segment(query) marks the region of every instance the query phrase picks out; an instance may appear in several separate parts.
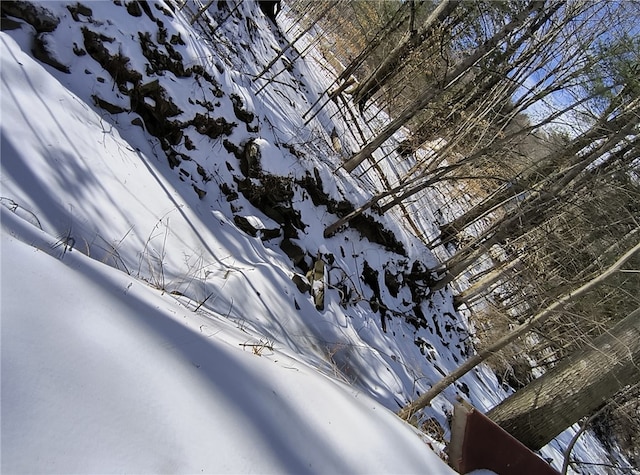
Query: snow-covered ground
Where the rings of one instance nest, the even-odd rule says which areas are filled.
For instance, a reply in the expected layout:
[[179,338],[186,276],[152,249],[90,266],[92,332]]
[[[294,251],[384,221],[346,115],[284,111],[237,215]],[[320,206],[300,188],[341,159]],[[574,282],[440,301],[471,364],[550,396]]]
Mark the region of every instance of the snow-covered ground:
[[2,266],[2,473],[419,473],[453,473],[422,441],[415,431],[366,394],[323,374],[272,346],[240,347],[260,340],[213,312],[195,313],[185,305],[131,277],[72,250],[61,260],[51,251],[58,241],[2,208]]
[[[437,398],[421,419],[442,430],[441,437],[425,437],[391,414],[464,360],[470,339],[468,321],[454,309],[447,290],[417,298],[406,280],[416,262],[433,268],[438,260],[395,219],[376,216],[406,249],[403,256],[369,240],[350,227],[326,239],[322,230],[338,218],[323,204],[316,204],[301,181],[312,177],[330,198],[362,204],[379,184],[357,180],[338,170],[342,156],[331,147],[330,132],[339,130],[345,147],[354,151],[359,146],[345,130],[350,127],[331,103],[306,126],[304,114],[332,79],[313,52],[287,66],[280,61],[263,78],[288,67],[270,84],[254,79],[287,42],[253,2],[244,1],[235,10],[216,5],[192,27],[193,4],[180,11],[170,2],[149,3],[150,11],[127,10],[125,2],[87,2],[85,11],[75,2],[41,2],[50,15],[60,20],[54,31],[37,33],[40,45],[70,73],[33,59],[34,27],[18,19],[18,28],[0,32],[2,260],[2,448],[2,472],[123,472],[452,473],[440,459],[448,433],[447,417],[457,394],[486,411],[509,394],[487,367],[479,367]],[[288,199],[279,203],[300,218],[294,230],[261,211],[239,188],[249,185],[268,187],[267,174],[289,178]],[[326,262],[325,308],[318,310],[311,295],[299,291],[292,279],[320,257]],[[576,458],[593,463],[607,459],[604,451],[588,433],[575,447]],[[249,143],[257,147],[262,174],[248,176],[237,156]],[[541,452],[559,467],[571,429]],[[284,248],[292,243],[303,252],[297,267]],[[282,30],[296,31],[290,17],[281,15]],[[171,123],[153,121],[169,107]],[[254,238],[239,223],[250,222],[257,231]],[[362,279],[367,267],[380,287]],[[418,312],[424,316],[418,327],[407,322]],[[125,70],[136,71],[140,79],[117,76]],[[383,317],[372,303],[374,298],[388,310]],[[214,129],[222,123],[235,125],[219,135]],[[277,229],[278,235],[267,240],[264,230]],[[105,102],[121,108],[106,113]],[[152,44],[145,57],[140,44]],[[117,61],[123,68],[107,72]],[[385,285],[387,275],[398,284]],[[177,126],[181,134],[168,139]]]

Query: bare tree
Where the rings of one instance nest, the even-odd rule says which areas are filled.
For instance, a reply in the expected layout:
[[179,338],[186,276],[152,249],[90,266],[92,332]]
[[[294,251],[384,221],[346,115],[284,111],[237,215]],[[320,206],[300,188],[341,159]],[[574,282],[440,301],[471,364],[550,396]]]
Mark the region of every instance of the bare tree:
[[254,79],[256,81],[264,76],[271,68],[289,49],[315,26],[317,22],[321,20],[330,10],[340,3],[340,0],[336,1],[329,1],[319,15],[293,39],[286,44],[280,51],[263,69]]
[[514,341],[556,315],[572,302],[580,298],[618,272],[626,262],[630,260],[640,249],[640,243],[638,243],[623,255],[612,265],[606,270],[576,289],[565,294],[527,321],[515,328],[509,333],[470,358],[455,370],[435,384],[426,392],[416,399],[403,407],[397,414],[402,418],[407,420],[418,411],[430,404],[432,400],[450,385],[477,366]]
[[429,103],[437,98],[446,90],[456,83],[479,61],[502,41],[523,25],[531,15],[543,15],[545,1],[532,1],[526,8],[514,15],[512,20],[494,35],[456,64],[454,68],[446,74],[442,82],[442,88],[432,88],[426,90],[402,111],[375,137],[356,154],[343,164],[343,168],[350,173],[412,118]]
[[606,401],[627,386],[637,384],[640,380],[640,307],[612,328],[593,340],[590,346],[579,352],[572,354],[551,370],[505,400],[486,415],[530,448],[534,450],[540,449],[565,429],[592,413]]
[[428,17],[417,31],[410,28],[408,32],[404,35],[398,44],[391,52],[387,54],[384,60],[376,69],[372,74],[351,91],[355,102],[363,109],[366,102],[370,97],[378,91],[385,81],[395,73],[410,53],[422,43],[429,40],[438,26],[444,22],[456,8],[461,0],[442,0],[433,12]]

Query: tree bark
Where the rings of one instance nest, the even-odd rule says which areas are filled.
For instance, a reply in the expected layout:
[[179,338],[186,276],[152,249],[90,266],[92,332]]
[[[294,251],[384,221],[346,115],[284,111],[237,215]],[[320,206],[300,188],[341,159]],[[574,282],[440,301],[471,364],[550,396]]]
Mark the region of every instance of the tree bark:
[[464,303],[468,304],[479,295],[483,293],[494,284],[505,277],[506,274],[515,268],[522,265],[522,262],[520,258],[516,258],[510,262],[505,263],[469,286],[469,287],[457,295],[454,296],[454,301],[457,305]]
[[375,35],[358,55],[345,69],[337,78],[338,81],[345,81],[364,63],[367,58],[380,44],[385,38],[395,32],[406,20],[406,15],[403,13],[406,8],[406,3],[401,4],[396,13]]
[[205,11],[207,11],[210,6],[212,5],[215,0],[209,0],[205,5],[200,8],[190,21],[190,25],[193,25]]
[[626,317],[609,331],[596,338],[589,347],[570,356],[557,366],[516,393],[491,410],[487,415],[516,438],[533,450],[538,450],[567,428],[592,412],[626,386],[640,382],[640,307]]
[[429,405],[431,401],[450,385],[470,371],[475,367],[517,339],[548,320],[569,303],[581,297],[615,273],[640,250],[640,242],[634,246],[605,271],[583,285],[574,291],[565,294],[539,313],[500,339],[470,358],[448,375],[438,382],[420,397],[401,408],[398,413],[399,417],[407,420],[418,411]]
[[343,164],[343,168],[350,173],[385,142],[420,110],[454,84],[483,57],[492,50],[503,40],[521,26],[533,12],[540,13],[545,5],[545,1],[533,1],[522,11],[513,17],[513,20],[473,52],[458,63],[452,71],[446,75],[443,81],[444,85],[443,89],[428,89],[409,105],[374,138],[350,159]]
[[518,197],[526,190],[532,190],[542,179],[548,181],[554,173],[548,169],[574,168],[574,172],[582,170],[577,166],[585,158],[579,155],[580,151],[598,141],[606,138],[611,148],[618,142],[625,132],[630,132],[638,119],[630,114],[623,114],[622,116],[607,120],[605,116],[588,130],[576,138],[563,150],[559,152],[552,152],[538,162],[533,169],[518,179],[510,186],[494,194],[451,222],[441,227],[441,234],[445,237],[456,234],[497,208]]
[[271,68],[284,54],[287,51],[301,38],[310,30],[334,7],[340,2],[329,2],[324,10],[297,36],[286,45],[282,49],[277,56],[272,59],[269,63],[253,80],[256,81],[264,76]]
[[461,0],[442,0],[438,6],[429,16],[418,31],[410,31],[406,33],[399,43],[386,57],[382,64],[363,82],[353,91],[354,97],[354,102],[358,104],[362,110],[367,100],[377,92],[387,79],[393,75],[401,66],[402,61],[407,58],[410,52],[429,38],[430,38],[437,25],[441,24],[455,9]]

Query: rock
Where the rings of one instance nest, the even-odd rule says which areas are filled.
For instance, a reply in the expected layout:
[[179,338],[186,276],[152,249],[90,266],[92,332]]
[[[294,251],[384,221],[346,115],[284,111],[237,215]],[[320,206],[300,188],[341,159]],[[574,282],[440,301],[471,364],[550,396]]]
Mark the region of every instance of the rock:
[[93,13],[91,9],[88,7],[79,3],[73,5],[67,5],[67,8],[71,14],[74,21],[79,22],[81,21],[79,16],[81,15],[87,18],[91,17]]
[[302,269],[306,272],[308,269],[308,265],[305,261],[306,254],[304,250],[299,246],[289,239],[286,238],[281,241],[280,247],[285,253],[292,261],[295,265]]
[[390,294],[395,298],[397,297],[400,289],[401,285],[397,278],[389,269],[385,269],[384,280],[386,286]]
[[140,7],[139,3],[136,1],[131,1],[126,3],[126,8],[128,13],[133,16],[136,17],[141,17],[142,15],[142,10]]
[[218,138],[223,135],[230,135],[237,124],[233,122],[229,123],[223,118],[212,118],[207,115],[197,113],[195,117],[187,125],[193,125],[200,134],[206,135],[211,138],[214,139]]
[[266,228],[261,230],[261,238],[263,241],[267,241],[280,237],[282,231],[278,228],[268,229]]
[[143,120],[147,131],[152,135],[160,139],[164,150],[168,149],[169,145],[176,145],[182,140],[183,134],[182,130],[185,126],[181,122],[168,120],[168,117],[178,115],[182,112],[167,95],[165,91],[159,83],[157,79],[148,83],[142,84],[138,84],[131,90],[130,95],[131,111],[137,113]]
[[239,229],[253,237],[257,237],[258,229],[255,228],[245,216],[234,215],[234,222]]
[[47,47],[47,42],[43,33],[36,35],[33,40],[31,51],[34,57],[40,61],[64,73],[69,74],[70,72],[69,67],[58,61],[51,53]]
[[194,190],[197,194],[200,200],[201,198],[201,200],[206,196],[207,192],[199,188],[195,185],[192,185],[192,186]]
[[230,187],[227,183],[223,183],[219,186],[221,191],[226,197],[227,201],[232,201],[236,200],[239,196],[237,192]]
[[292,281],[293,281],[297,288],[301,293],[305,293],[310,291],[311,290],[311,286],[309,282],[306,277],[300,274],[296,273],[292,276]]
[[119,54],[111,55],[103,43],[115,41],[114,38],[92,31],[87,28],[83,27],[82,31],[84,42],[86,52],[106,70],[111,76],[122,92],[128,93],[127,82],[136,85],[142,80],[142,75],[138,72],[128,68],[129,58]]
[[38,33],[52,32],[56,29],[60,21],[52,12],[41,6],[37,6],[31,3],[23,1],[16,1],[2,0],[2,14],[12,16],[23,20],[33,26]]
[[0,31],[6,31],[11,30],[18,29],[24,24],[21,22],[19,22],[3,16],[4,17],[0,17]]
[[125,108],[112,104],[107,101],[102,99],[96,95],[91,96],[94,101],[95,105],[103,109],[112,114],[117,114],[128,111]]
[[163,75],[165,71],[171,71],[178,77],[190,77],[193,71],[185,69],[182,60],[182,55],[174,49],[172,45],[166,42],[166,29],[160,28],[157,34],[157,42],[164,45],[168,55],[162,52],[151,38],[151,34],[148,32],[143,33],[139,31],[138,35],[143,54],[149,62],[147,69],[149,75],[154,74]]
[[271,19],[274,24],[276,23],[276,16],[280,10],[280,6],[281,0],[258,0],[259,7],[268,18]]
[[255,116],[252,112],[247,111],[244,107],[243,100],[239,95],[235,94],[231,94],[230,97],[232,104],[235,116],[241,121],[249,125],[254,120]]

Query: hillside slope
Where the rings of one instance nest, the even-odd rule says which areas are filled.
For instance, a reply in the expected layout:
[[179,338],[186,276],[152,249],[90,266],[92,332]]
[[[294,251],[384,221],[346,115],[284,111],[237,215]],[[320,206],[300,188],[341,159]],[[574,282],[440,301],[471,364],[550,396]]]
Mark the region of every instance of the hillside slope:
[[254,351],[242,351],[239,346],[252,336],[213,314],[198,314],[127,275],[72,251],[61,260],[44,253],[57,241],[3,209],[2,356],[2,473],[415,473],[454,474],[400,419],[365,395],[319,374],[316,370],[272,348],[253,346]]
[[[342,157],[331,147],[331,132],[349,127],[329,107],[306,127],[302,116],[329,82],[318,58],[279,61],[274,68],[288,69],[264,89],[254,79],[287,41],[251,1],[231,10],[225,1],[211,7],[213,16],[191,27],[192,10],[179,10],[171,2],[45,2],[26,11],[2,6],[12,23],[1,33],[2,205],[34,226],[25,232],[23,226],[3,216],[3,340],[6,315],[41,314],[51,306],[50,319],[78,316],[84,323],[81,308],[96,309],[96,326],[58,362],[58,370],[82,353],[97,358],[98,372],[111,362],[93,354],[103,343],[102,325],[114,326],[108,317],[124,322],[119,335],[132,324],[143,341],[146,325],[137,302],[132,308],[119,308],[130,288],[141,289],[141,281],[156,289],[144,308],[163,307],[158,318],[167,319],[167,312],[191,330],[183,340],[177,336],[187,331],[174,322],[161,336],[180,348],[180,359],[205,344],[196,338],[195,349],[189,343],[196,328],[209,338],[197,361],[173,361],[192,378],[193,367],[206,369],[204,377],[183,384],[199,388],[267,355],[280,362],[272,376],[267,363],[251,364],[241,385],[229,390],[224,383],[215,383],[229,401],[240,399],[258,431],[257,441],[276,435],[290,404],[273,402],[279,408],[275,416],[259,396],[301,384],[285,375],[291,360],[347,384],[352,395],[363,393],[393,412],[453,368],[472,351],[472,327],[453,307],[449,291],[429,292],[430,272],[437,261],[417,239],[391,218],[370,216],[326,240],[321,231],[355,205],[367,200],[373,185],[337,172]],[[441,433],[429,442],[439,452],[448,436],[447,418],[453,399],[460,394],[485,411],[510,392],[483,366],[463,378],[434,402],[421,421]],[[295,396],[299,415],[311,428],[361,410],[335,403],[345,410],[332,416],[333,390],[312,384]],[[389,453],[398,449],[390,434],[362,448],[366,452],[353,452],[353,446],[327,447],[327,453],[349,453],[356,458],[323,466],[312,454],[310,471],[365,471],[374,466],[363,460],[389,443]],[[146,401],[181,383],[154,367],[156,345],[151,335],[142,354],[124,354],[117,364],[143,359],[152,386],[134,395]],[[23,399],[17,388],[13,399],[4,397],[12,379],[6,382],[3,368],[3,413],[10,410],[9,401],[23,401],[23,410],[7,422],[3,414],[3,469],[5,458],[5,422],[26,431],[24,441],[40,430],[45,418],[29,422],[27,409],[38,400]],[[313,298],[300,277],[322,260],[323,305]],[[118,399],[139,377],[112,367],[108,397]],[[44,340],[57,355],[62,349],[56,335],[65,335],[73,320],[61,322],[62,327],[36,319],[29,326],[54,331]],[[382,471],[430,466],[430,454],[377,466]],[[604,461],[605,454],[589,435],[577,447],[583,460]],[[70,273],[63,268],[90,265],[79,253],[118,270]],[[216,343],[219,327],[230,333],[234,351],[248,354],[232,358]],[[390,430],[408,433],[397,420],[386,429],[361,426],[353,441]],[[300,460],[278,460],[265,471],[304,471]],[[3,360],[25,355],[36,344],[3,346]],[[234,465],[246,455],[219,449],[232,455],[228,471],[261,471],[257,466]],[[79,366],[78,391],[94,384],[89,366]],[[182,392],[165,394],[154,412],[186,397]],[[138,464],[106,467],[117,471],[165,470]],[[62,262],[48,259],[9,236],[18,236]],[[558,464],[562,457],[555,441],[543,453]],[[295,434],[276,440],[278,448],[295,447]],[[5,377],[30,373],[47,355]],[[103,420],[95,420],[76,440],[84,440]],[[9,331],[18,336],[26,330],[12,319]],[[107,354],[123,344],[119,336],[108,343]],[[191,407],[206,406],[210,388]],[[228,409],[225,404],[213,410],[211,422]],[[57,298],[32,299],[23,296],[31,284],[31,294]],[[171,467],[184,472],[200,467],[180,464]],[[225,466],[202,465],[204,471],[224,470]],[[42,398],[54,386],[38,386]],[[116,287],[104,288],[105,280],[117,279]],[[111,427],[114,438],[126,419]],[[337,436],[332,431],[316,438],[326,440]],[[65,444],[48,453],[54,460]],[[80,395],[65,411],[86,400]],[[68,400],[65,392],[58,396],[56,405]],[[312,390],[328,396],[309,399]],[[194,425],[180,422],[184,434]],[[190,452],[180,460],[199,460]],[[368,412],[351,425],[360,427]],[[175,419],[163,422],[162,428],[174,426]],[[26,467],[47,471],[45,464]],[[344,384],[334,398],[343,398]]]

